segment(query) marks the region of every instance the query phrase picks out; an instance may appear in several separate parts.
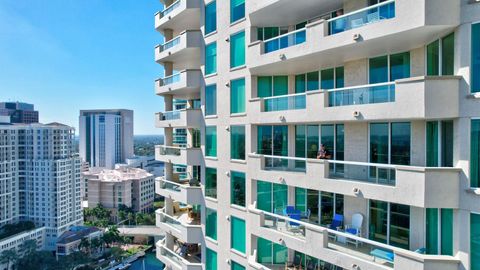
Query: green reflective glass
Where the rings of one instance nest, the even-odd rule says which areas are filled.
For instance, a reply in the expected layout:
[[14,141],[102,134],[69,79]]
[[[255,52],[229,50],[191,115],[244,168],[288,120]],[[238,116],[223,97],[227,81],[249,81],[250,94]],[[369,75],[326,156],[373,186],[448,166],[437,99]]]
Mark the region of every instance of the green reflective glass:
[[206,167],[205,170],[205,196],[213,198],[217,198],[217,170],[216,168],[212,168]]
[[241,66],[245,65],[245,32],[240,32],[230,37],[230,67],[232,68]]
[[480,23],[472,24],[471,33],[471,76],[470,74],[471,80],[471,92],[480,92]]
[[320,211],[321,213],[320,224],[325,225],[331,224],[334,214],[334,193],[327,192],[321,191],[320,202]]
[[205,154],[206,156],[215,157],[217,156],[217,130],[216,126],[207,126],[205,129]]
[[210,249],[206,248],[206,256],[205,261],[206,261],[205,265],[205,269],[208,270],[217,270],[217,253],[214,251]]
[[480,270],[480,214],[471,213],[470,216],[470,264],[471,270]]
[[427,166],[430,167],[437,167],[438,165],[438,144],[439,146],[438,139],[439,141],[438,134],[439,129],[438,126],[438,122],[436,121],[430,121],[426,123],[426,148],[427,146],[426,153],[427,157],[426,158]]
[[427,254],[431,254],[435,255],[438,254],[438,225],[439,227],[438,220],[438,209],[434,208],[427,208],[426,211],[426,244]]
[[271,241],[258,237],[257,240],[257,261],[258,263],[271,264],[273,260],[273,253],[272,255],[273,249],[273,244]]
[[470,181],[471,181],[470,185],[475,188],[480,187],[480,119],[476,119],[471,121],[471,127],[470,156]]
[[343,88],[344,86],[344,66],[335,68],[335,88]]
[[233,204],[245,207],[246,185],[246,179],[245,174],[246,173],[240,172],[231,171],[231,176],[230,174],[231,182],[231,204]]
[[302,158],[306,157],[306,126],[304,125],[296,125],[295,128],[295,157],[302,157]]
[[306,211],[306,196],[307,194],[306,189],[297,187],[295,187],[295,209],[297,209],[301,211]]
[[216,115],[217,111],[217,102],[216,85],[209,85],[205,87],[205,115]]
[[230,128],[230,132],[231,140],[230,138],[231,153],[230,158],[232,159],[245,160],[245,126],[231,126]]
[[240,264],[234,261],[232,261],[231,270],[245,270],[246,268]]
[[273,198],[272,193],[272,183],[258,180],[257,183],[257,209],[265,211],[272,212],[272,203],[273,205],[272,198]]
[[272,90],[273,86],[272,77],[270,76],[260,76],[258,77],[257,78],[257,96],[262,98],[264,97],[268,97],[272,96]]
[[274,183],[272,187],[273,187],[273,192],[272,190],[273,196],[273,209],[274,213],[282,213],[288,204],[288,186],[286,185],[280,184],[276,184]]
[[273,131],[272,126],[257,126],[257,152],[258,154],[271,155],[272,153],[272,142],[273,144],[272,137],[272,133]]
[[427,45],[427,75],[432,76],[438,76],[439,74],[439,49],[440,51],[439,45],[439,41],[437,40]]
[[246,228],[245,221],[242,219],[232,216],[231,217],[231,248],[235,250],[245,254],[246,252]]
[[324,145],[329,154],[333,156],[334,146],[334,125],[328,124],[330,125],[321,125],[321,144]]
[[452,33],[447,36],[443,38],[442,39],[442,75],[454,75],[454,33]]
[[236,22],[236,21],[245,17],[245,0],[230,0],[230,21],[231,23]]
[[230,113],[234,114],[235,113],[244,113],[245,111],[245,80],[246,79],[242,78],[241,79],[233,80],[230,83]]
[[446,121],[441,121],[441,150],[442,148],[441,157],[441,166],[444,167],[453,167],[453,146],[454,142],[453,127],[453,122],[452,120],[448,120]]
[[210,44],[205,47],[205,74],[207,75],[212,74],[217,72],[217,47],[215,42]]
[[306,126],[307,132],[307,158],[316,158],[319,148],[319,126],[317,125],[308,125]]
[[214,1],[205,6],[205,34],[208,34],[212,32],[216,31],[217,24],[216,11],[216,2]]
[[330,69],[326,69],[321,71],[321,89],[331,89],[335,88],[334,82],[335,84],[334,77],[334,69],[332,68]]
[[206,217],[205,226],[205,234],[206,236],[211,238],[212,239],[217,240],[217,213],[215,210],[208,208],[206,208],[205,219]]
[[410,77],[410,52],[406,52],[402,53],[394,54],[390,55],[390,81],[394,81],[398,79],[406,78]]
[[386,82],[388,81],[388,56],[379,56],[381,57],[377,57],[369,59],[369,83],[372,84]]
[[444,255],[449,255],[453,256],[453,209],[441,209],[441,254]]
[[304,93],[306,89],[306,75],[304,74],[300,74],[295,76],[295,93]]
[[274,96],[283,95],[287,95],[288,93],[288,76],[274,76],[273,79],[273,94]]
[[319,72],[317,71],[314,72],[310,72],[306,74],[307,82],[307,91],[319,90]]

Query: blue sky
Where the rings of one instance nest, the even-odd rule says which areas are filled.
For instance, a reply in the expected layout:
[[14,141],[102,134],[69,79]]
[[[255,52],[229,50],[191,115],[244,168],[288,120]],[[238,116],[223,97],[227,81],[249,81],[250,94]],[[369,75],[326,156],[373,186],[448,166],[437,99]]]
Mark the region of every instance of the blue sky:
[[163,110],[162,98],[154,95],[154,80],[163,74],[162,67],[154,62],[154,46],[162,41],[162,36],[154,30],[154,13],[162,8],[159,0],[0,0],[0,101],[22,101],[33,103],[40,112],[40,121],[45,123],[55,121],[77,127],[79,109],[122,108],[135,110],[135,134],[159,134],[162,130],[154,128],[154,113]]

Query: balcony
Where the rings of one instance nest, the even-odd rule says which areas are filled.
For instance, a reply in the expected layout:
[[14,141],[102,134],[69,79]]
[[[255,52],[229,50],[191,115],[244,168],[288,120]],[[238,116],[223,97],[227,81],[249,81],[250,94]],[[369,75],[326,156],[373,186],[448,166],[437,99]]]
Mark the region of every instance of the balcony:
[[[409,0],[395,1],[391,0],[372,6],[356,10],[335,18],[327,20],[320,19],[307,24],[304,30],[306,34],[299,39],[305,42],[294,45],[295,38],[290,38],[288,44],[293,46],[283,46],[279,49],[272,52],[265,41],[255,41],[249,44],[247,51],[247,61],[252,75],[267,74],[288,74],[292,69],[300,72],[318,69],[319,62],[323,66],[337,66],[339,61],[346,62],[381,55],[387,52],[405,51],[423,46],[440,35],[452,31],[460,22],[460,1],[450,1],[440,4],[436,1],[422,0]],[[267,22],[280,20],[286,18],[279,15],[288,10],[273,9],[277,4],[282,5],[286,0],[271,1],[260,1],[277,3],[265,6],[262,10],[261,14],[272,13],[265,18],[278,17]],[[251,21],[253,26],[272,26],[264,23],[262,18],[255,19],[256,15],[251,15]],[[285,25],[289,19],[285,19],[285,22],[272,25]],[[289,6],[296,5],[293,1]]]
[[200,70],[184,70],[169,76],[156,80],[155,87],[156,85],[156,95],[175,95],[179,99],[194,99],[200,97],[200,88],[203,84],[203,79],[202,74]]
[[174,70],[181,70],[193,68],[199,68],[201,64],[201,56],[203,44],[203,37],[201,31],[192,31],[188,30],[184,31],[174,38],[160,45],[155,48],[155,58],[156,62],[162,64],[166,62],[172,62]]
[[178,128],[196,128],[198,129],[203,126],[203,115],[201,109],[184,109],[180,110],[170,111],[165,112],[161,112],[156,114],[156,128],[167,128],[171,127]]
[[164,197],[172,199],[176,201],[188,204],[203,205],[204,201],[201,187],[198,183],[198,180],[193,182],[190,178],[180,182],[166,180],[163,176],[156,179],[155,188],[156,193]]
[[[437,269],[438,264],[442,264],[442,269],[449,270],[458,269],[460,261],[457,257],[449,256],[426,255],[374,241],[339,231],[333,230],[314,224],[292,219],[287,216],[278,215],[256,209],[255,206],[249,206],[249,213],[251,222],[250,226],[252,234],[258,236],[276,243],[280,240],[282,245],[305,254],[346,269],[355,269],[384,270],[388,269],[399,270],[409,269],[414,270]],[[255,257],[249,259],[250,265],[257,269],[285,269],[283,265],[263,265],[257,262]],[[392,254],[392,260],[374,258],[370,253],[375,250],[380,250]]]
[[172,30],[174,35],[177,34],[186,29],[200,29],[201,13],[201,0],[177,0],[168,6],[164,8],[164,10],[159,12],[155,14],[155,26],[156,30],[162,33],[166,30]]
[[[166,247],[165,240],[162,240],[158,242],[157,241],[156,246],[157,258],[161,261],[166,265],[165,269],[180,270],[202,270],[201,258],[197,256],[190,255],[182,256],[178,254],[172,250]],[[173,250],[179,249],[181,248],[177,246],[173,246]]]
[[318,121],[318,116],[331,121],[371,121],[395,119],[425,119],[454,118],[459,117],[460,82],[460,76],[428,76],[426,77],[417,77],[398,80],[394,82],[356,86],[327,90],[310,91],[306,93],[251,99],[248,105],[252,124],[276,124],[284,122],[293,123],[309,123]]
[[166,232],[187,243],[201,243],[203,240],[203,235],[200,220],[199,214],[193,213],[191,209],[187,206],[183,207],[178,207],[178,210],[175,210],[175,206],[173,211],[179,211],[171,215],[166,214],[164,209],[160,209],[156,210],[156,224],[162,231]]
[[176,147],[172,146],[157,145],[155,148],[155,156],[156,160],[169,163],[186,165],[191,166],[201,165],[203,158],[201,149],[199,148]]
[[[461,168],[431,167],[424,167],[345,161],[324,160],[249,154],[248,171],[250,175],[255,175],[256,179],[286,184],[292,186],[313,189],[342,194],[359,198],[372,199],[426,208],[459,208],[460,184]],[[447,197],[443,196],[446,189],[451,195]]]

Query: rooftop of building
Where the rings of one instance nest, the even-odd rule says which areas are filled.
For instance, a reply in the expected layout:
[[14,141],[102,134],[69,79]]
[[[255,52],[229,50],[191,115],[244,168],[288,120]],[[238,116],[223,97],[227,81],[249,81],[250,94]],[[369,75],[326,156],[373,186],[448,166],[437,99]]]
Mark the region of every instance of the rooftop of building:
[[127,113],[133,113],[133,110],[125,109],[91,109],[89,110],[80,110],[80,115],[87,114],[110,114]]
[[85,237],[86,237],[91,234],[94,233],[101,231],[100,229],[96,227],[78,226],[74,226],[60,236],[57,241],[57,244],[66,244],[74,242],[80,240]]
[[47,124],[41,123],[32,123],[28,124],[22,123],[0,123],[0,126],[4,127],[17,128],[55,128],[70,129],[74,129],[73,127],[57,122],[53,122],[49,123],[45,123]]
[[133,168],[125,166],[121,166],[115,169],[109,169],[93,167],[88,171],[84,172],[83,175],[90,179],[94,180],[93,179],[105,182],[118,182],[130,180],[144,179],[145,178],[153,177],[153,175],[145,170],[137,168]]

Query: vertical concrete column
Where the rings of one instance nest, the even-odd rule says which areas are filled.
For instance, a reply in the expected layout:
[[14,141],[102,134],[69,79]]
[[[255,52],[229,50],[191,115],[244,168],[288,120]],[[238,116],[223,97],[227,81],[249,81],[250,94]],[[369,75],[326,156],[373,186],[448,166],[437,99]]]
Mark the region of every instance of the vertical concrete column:
[[164,62],[163,67],[164,65],[164,75],[165,77],[169,76],[173,74],[173,63],[171,62]]
[[172,146],[173,142],[173,128],[165,128],[164,131],[164,145],[168,146]]
[[187,148],[189,148],[193,147],[194,143],[193,129],[192,128],[188,128],[186,129],[187,133]]
[[169,111],[173,110],[173,96],[171,95],[165,95],[164,98],[164,103],[165,111]]
[[421,76],[425,76],[425,69],[426,71],[425,62],[425,48],[423,47],[419,47],[421,48],[417,48],[410,51],[410,55],[411,61],[410,60],[411,70],[411,77]]
[[295,75],[288,75],[288,94],[295,94]]
[[365,7],[369,5],[368,4],[367,0],[344,0],[343,3],[343,5],[344,13],[348,13]]
[[171,234],[167,233],[165,235],[165,246],[170,250],[174,250],[174,238]]
[[291,157],[295,157],[295,125],[288,125],[288,156]]
[[172,215],[174,214],[173,203],[173,199],[165,197],[165,213],[168,215]]
[[368,70],[367,72],[368,64],[368,59],[361,59],[359,60],[347,62],[344,65],[344,81],[345,87],[352,86],[368,84]]
[[165,163],[164,166],[164,178],[167,180],[173,180],[173,164],[171,163]]
[[164,41],[166,42],[170,41],[173,37],[173,31],[170,29],[165,29],[163,33],[164,37]]

